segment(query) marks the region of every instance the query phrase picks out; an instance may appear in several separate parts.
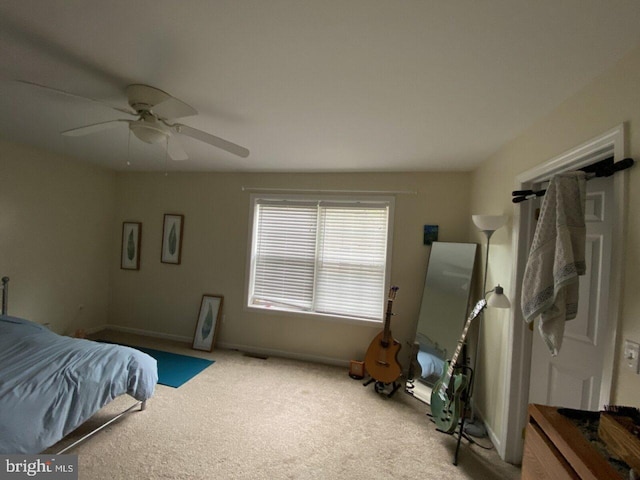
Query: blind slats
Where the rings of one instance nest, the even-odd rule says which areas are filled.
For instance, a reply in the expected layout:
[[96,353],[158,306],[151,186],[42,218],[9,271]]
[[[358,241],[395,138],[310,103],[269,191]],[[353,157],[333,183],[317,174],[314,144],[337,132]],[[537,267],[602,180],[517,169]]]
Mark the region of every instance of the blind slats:
[[283,201],[258,199],[255,204],[255,232],[251,276],[250,305],[271,307],[380,320],[383,314],[385,277],[386,273],[389,208],[388,202]]

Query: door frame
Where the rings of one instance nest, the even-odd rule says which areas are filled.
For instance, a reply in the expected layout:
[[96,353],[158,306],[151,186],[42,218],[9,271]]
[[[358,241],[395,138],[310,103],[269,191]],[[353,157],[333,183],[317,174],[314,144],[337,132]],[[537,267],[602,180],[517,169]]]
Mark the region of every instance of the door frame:
[[[520,304],[522,282],[535,225],[533,221],[533,202],[524,201],[514,208],[512,244],[513,260],[510,295],[512,301],[508,331],[507,358],[507,369],[503,395],[505,408],[502,425],[499,455],[507,462],[519,464],[522,458],[524,429],[526,424],[531,363],[532,339],[533,333],[524,322]],[[600,404],[610,404],[618,327],[621,315],[621,287],[623,283],[623,264],[628,196],[628,170],[614,174],[613,196],[614,206],[610,291],[608,317],[611,321],[604,343],[603,372],[600,395]],[[625,125],[621,124],[611,130],[583,144],[517,176],[514,190],[525,190],[542,181],[548,180],[552,175],[565,171],[578,169],[613,155],[616,162],[626,157]]]

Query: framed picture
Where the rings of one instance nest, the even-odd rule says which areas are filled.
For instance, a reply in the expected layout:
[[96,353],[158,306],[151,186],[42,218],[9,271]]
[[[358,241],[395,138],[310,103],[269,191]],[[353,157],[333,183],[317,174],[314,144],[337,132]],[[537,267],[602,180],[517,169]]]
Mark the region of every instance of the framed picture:
[[124,221],[122,229],[121,260],[121,269],[139,270],[140,266],[140,250],[141,232],[142,224],[139,222],[128,222]]
[[181,264],[181,257],[182,239],[184,220],[184,215],[176,214],[165,214],[164,216],[162,245],[161,258],[161,263],[177,264]]
[[438,240],[438,225],[424,225],[424,229],[423,240],[424,245],[432,245],[433,242]]
[[212,351],[215,341],[220,316],[222,311],[223,297],[215,295],[203,295],[201,303],[197,322],[194,334],[193,347],[191,348],[199,350]]

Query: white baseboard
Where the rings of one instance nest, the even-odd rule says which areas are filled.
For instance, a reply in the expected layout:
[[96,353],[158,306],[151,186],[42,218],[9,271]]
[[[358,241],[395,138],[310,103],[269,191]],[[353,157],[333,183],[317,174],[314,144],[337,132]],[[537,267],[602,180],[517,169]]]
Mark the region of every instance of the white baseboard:
[[345,367],[349,367],[349,360],[347,360],[330,357],[311,355],[303,353],[264,348],[238,344],[233,344],[222,342],[218,342],[217,345],[224,349],[235,350],[263,356],[270,356],[286,358],[330,365]]
[[87,334],[94,334],[108,328],[108,327],[109,326],[104,324],[99,326],[87,328],[85,330],[86,335]]
[[[215,346],[225,349],[234,350],[264,356],[270,356],[286,358],[344,367],[349,367],[349,360],[330,357],[311,355],[303,353],[256,347],[247,345],[218,342]],[[101,327],[92,328],[88,333],[94,333],[106,329],[145,336],[183,342],[191,345],[193,338],[170,334],[110,324],[106,324]]]
[[178,335],[171,334],[128,327],[121,326],[112,324],[105,324],[102,329],[106,329],[145,336],[154,338],[158,338],[170,340],[183,342],[191,344],[193,339],[192,337],[186,337]]
[[497,452],[502,456],[500,452],[504,452],[501,446],[501,442],[499,438],[487,423],[484,419],[482,413],[476,410],[475,414],[484,426],[490,439],[494,446]]

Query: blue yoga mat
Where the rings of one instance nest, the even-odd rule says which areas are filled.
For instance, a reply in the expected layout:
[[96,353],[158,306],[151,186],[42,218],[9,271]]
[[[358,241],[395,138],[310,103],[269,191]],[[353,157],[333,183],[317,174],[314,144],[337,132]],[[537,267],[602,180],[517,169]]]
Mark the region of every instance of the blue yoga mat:
[[215,362],[214,361],[183,355],[177,354],[141,347],[134,346],[134,348],[148,354],[156,359],[158,368],[158,383],[164,385],[176,388],[181,386],[203,370]]

